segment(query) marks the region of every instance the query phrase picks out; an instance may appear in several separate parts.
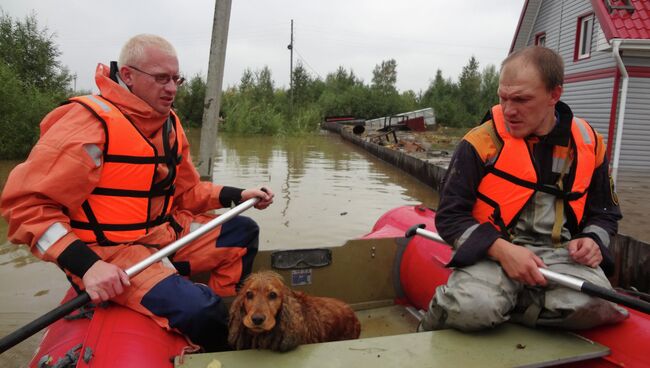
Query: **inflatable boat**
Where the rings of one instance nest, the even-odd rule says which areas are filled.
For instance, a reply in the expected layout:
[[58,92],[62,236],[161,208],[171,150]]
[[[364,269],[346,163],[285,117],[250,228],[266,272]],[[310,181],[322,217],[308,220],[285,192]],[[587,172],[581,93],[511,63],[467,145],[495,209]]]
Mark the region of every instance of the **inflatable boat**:
[[[444,266],[451,257],[451,250],[447,245],[421,237],[404,238],[404,232],[414,224],[425,224],[429,230],[435,231],[433,210],[420,206],[402,206],[386,212],[375,224],[370,233],[337,247],[316,249],[263,251],[256,258],[254,269],[272,269],[280,273],[291,287],[315,295],[334,297],[344,300],[354,308],[362,324],[362,333],[360,339],[305,345],[286,353],[256,350],[249,350],[212,353],[192,353],[191,345],[181,335],[163,330],[148,318],[116,305],[102,306],[77,312],[49,326],[37,351],[31,362],[30,367],[288,367],[481,367],[650,367],[650,316],[630,309],[630,318],[619,324],[574,332],[534,329],[508,323],[491,330],[468,334],[452,330],[416,332],[419,320],[435,291],[435,287],[446,282],[451,271]],[[74,297],[74,292],[70,291],[64,301]]]

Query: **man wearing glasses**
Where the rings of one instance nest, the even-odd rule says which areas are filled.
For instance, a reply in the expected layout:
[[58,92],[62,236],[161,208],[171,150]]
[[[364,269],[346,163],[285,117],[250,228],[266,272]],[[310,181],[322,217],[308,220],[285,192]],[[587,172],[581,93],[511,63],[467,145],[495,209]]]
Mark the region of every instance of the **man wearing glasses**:
[[[236,286],[250,271],[257,248],[259,228],[253,220],[239,216],[178,251],[168,260],[154,264],[131,279],[122,271],[213,218],[206,211],[229,206],[254,197],[262,198],[255,207],[262,210],[273,202],[273,193],[265,188],[240,189],[201,181],[191,161],[188,141],[172,106],[178,87],[183,83],[175,50],[165,39],[152,35],[137,35],[122,47],[117,69],[99,63],[95,77],[100,94],[70,98],[69,102],[48,114],[41,123],[41,136],[26,161],[15,168],[8,178],[0,204],[0,210],[9,223],[9,237],[12,242],[29,245],[33,254],[62,268],[77,290],[85,289],[94,302],[110,300],[149,316],[164,328],[178,330],[209,351],[223,349],[227,336],[227,313],[221,298],[234,295]],[[182,276],[209,271],[208,286],[193,283]]]

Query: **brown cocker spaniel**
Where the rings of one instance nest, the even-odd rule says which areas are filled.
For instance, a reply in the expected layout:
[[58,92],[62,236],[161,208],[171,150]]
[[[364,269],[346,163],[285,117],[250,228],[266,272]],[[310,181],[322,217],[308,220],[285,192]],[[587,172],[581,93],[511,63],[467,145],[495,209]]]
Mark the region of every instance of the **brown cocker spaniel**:
[[230,308],[229,335],[229,342],[232,347],[238,350],[253,348],[258,349],[269,349],[277,351],[287,351],[303,344],[359,338],[360,331],[360,323],[352,309],[342,301],[331,298],[310,296],[302,292],[292,290],[285,285],[281,276],[273,271],[263,271],[249,275]]

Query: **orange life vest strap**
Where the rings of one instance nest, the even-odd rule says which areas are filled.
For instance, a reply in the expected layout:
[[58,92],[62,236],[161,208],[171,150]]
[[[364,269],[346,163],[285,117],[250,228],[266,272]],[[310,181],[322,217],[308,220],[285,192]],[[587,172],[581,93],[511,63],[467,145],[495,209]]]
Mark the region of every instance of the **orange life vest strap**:
[[[132,122],[109,101],[100,96],[79,96],[69,100],[81,104],[103,124],[106,140],[102,157],[104,165],[99,186],[94,189],[90,196],[79,209],[71,211],[71,226],[80,239],[87,242],[96,242],[101,245],[112,245],[131,241],[145,234],[147,229],[170,221],[170,213],[174,192],[177,167],[182,159],[179,155],[182,128],[178,128],[178,118],[173,112],[163,127],[163,138],[164,156],[159,156],[155,148],[139,131]],[[150,219],[150,199],[163,196],[164,201],[161,213],[154,219]],[[168,175],[157,183],[153,184],[156,167],[163,164],[168,166]],[[169,137],[172,130],[176,130],[176,138],[170,146]],[[126,135],[124,140],[116,141],[112,131],[118,136]],[[127,180],[119,179],[128,174]],[[126,213],[118,208],[129,209]]]
[[[577,224],[581,221],[586,201],[586,195],[595,167],[595,151],[596,136],[591,127],[581,119],[575,117],[571,123],[571,135],[576,147],[576,168],[575,177],[571,189],[567,190],[561,186],[540,183],[525,140],[512,137],[507,130],[507,126],[500,104],[492,108],[492,125],[486,128],[495,130],[497,134],[488,134],[493,139],[497,138],[493,147],[501,147],[492,163],[487,162],[485,175],[479,185],[476,202],[473,209],[473,216],[481,223],[489,221],[508,237],[508,229],[516,219],[521,210],[537,190],[554,196],[562,203],[560,217],[564,211],[564,202],[568,203],[577,218]],[[485,144],[475,145],[484,141],[480,139],[467,139],[475,148],[481,157],[488,157],[480,150]]]

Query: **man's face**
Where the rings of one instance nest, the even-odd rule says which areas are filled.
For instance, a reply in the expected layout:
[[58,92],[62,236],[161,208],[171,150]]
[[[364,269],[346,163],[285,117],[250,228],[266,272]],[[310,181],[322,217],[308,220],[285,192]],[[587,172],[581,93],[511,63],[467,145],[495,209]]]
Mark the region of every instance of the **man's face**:
[[533,134],[539,136],[547,135],[553,128],[555,123],[555,105],[559,100],[563,89],[559,85],[549,92],[536,69],[530,64],[518,60],[514,60],[504,66],[500,76],[498,93],[507,127],[511,135],[516,138],[523,138]]
[[146,102],[156,111],[162,114],[167,114],[169,113],[177,91],[177,86],[173,79],[169,78],[168,82],[163,84],[158,82],[156,76],[163,76],[178,77],[179,69],[177,58],[159,50],[151,47],[146,50],[144,57],[130,67],[126,65],[120,66],[120,75],[125,84],[130,88],[131,92]]

